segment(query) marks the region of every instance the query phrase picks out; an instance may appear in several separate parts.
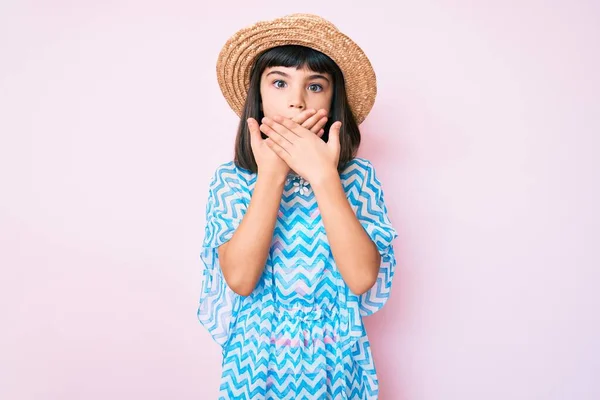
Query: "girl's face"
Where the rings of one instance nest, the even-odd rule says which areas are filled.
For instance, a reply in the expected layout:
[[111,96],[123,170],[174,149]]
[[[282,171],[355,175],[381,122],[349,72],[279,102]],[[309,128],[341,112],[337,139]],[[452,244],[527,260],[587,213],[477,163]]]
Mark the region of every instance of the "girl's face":
[[294,67],[271,67],[264,70],[261,76],[260,91],[262,99],[262,109],[265,116],[271,118],[277,114],[290,119],[306,109],[325,109],[329,115],[333,91],[333,80],[330,74],[314,72],[305,67],[298,69]]

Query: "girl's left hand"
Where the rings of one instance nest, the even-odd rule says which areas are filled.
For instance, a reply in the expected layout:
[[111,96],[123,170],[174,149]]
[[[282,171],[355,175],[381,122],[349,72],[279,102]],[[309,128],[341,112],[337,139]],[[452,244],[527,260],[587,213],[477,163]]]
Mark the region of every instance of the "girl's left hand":
[[337,120],[330,128],[328,142],[323,141],[319,136],[290,119],[275,115],[272,119],[267,117],[263,118],[260,130],[268,136],[266,143],[277,155],[285,161],[288,166],[310,183],[315,182],[321,177],[331,173],[337,173],[340,151],[339,133],[342,123]]

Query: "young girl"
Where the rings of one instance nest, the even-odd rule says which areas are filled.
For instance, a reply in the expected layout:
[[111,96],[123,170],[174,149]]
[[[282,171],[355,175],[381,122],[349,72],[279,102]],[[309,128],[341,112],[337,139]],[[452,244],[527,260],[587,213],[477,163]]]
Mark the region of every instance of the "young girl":
[[270,21],[260,22],[238,32],[223,47],[217,64],[218,80],[225,98],[241,119],[235,145],[235,159],[217,167],[211,182],[206,213],[206,227],[201,258],[206,266],[197,316],[223,350],[222,374],[220,388],[220,399],[376,399],[378,394],[378,380],[362,318],[381,309],[389,296],[396,263],[392,242],[398,236],[388,217],[381,185],[369,160],[355,157],[360,141],[359,125],[372,108],[376,92],[375,74],[367,58],[358,46],[329,22],[315,15],[295,14]]

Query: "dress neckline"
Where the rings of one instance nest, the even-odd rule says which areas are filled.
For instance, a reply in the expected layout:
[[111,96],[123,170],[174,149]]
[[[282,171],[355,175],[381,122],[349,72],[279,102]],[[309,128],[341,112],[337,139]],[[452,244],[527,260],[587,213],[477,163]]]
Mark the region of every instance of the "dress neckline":
[[289,172],[286,180],[288,184],[293,184],[293,192],[298,193],[305,195],[310,193],[310,185],[308,181],[298,174]]

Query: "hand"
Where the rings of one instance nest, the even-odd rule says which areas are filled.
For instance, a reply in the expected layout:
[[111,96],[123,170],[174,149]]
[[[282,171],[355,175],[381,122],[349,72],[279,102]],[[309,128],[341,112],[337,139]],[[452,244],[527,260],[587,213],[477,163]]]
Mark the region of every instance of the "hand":
[[327,121],[327,110],[323,109],[316,111],[314,109],[310,109],[300,113],[291,119],[293,121],[301,125],[312,132],[316,134],[320,137],[324,134],[324,129],[322,129],[325,125]]
[[[250,131],[251,147],[260,173],[267,174],[276,178],[285,178],[290,171],[290,167],[268,146],[267,142],[270,139],[262,139],[257,121],[253,118],[248,118],[247,123]],[[305,110],[294,117],[292,120],[309,130],[314,134],[320,137],[324,134],[323,126],[327,123],[327,110],[321,110],[317,111],[313,110]]]
[[275,115],[272,119],[264,117],[259,129],[268,136],[266,143],[287,165],[311,183],[323,176],[337,170],[340,152],[339,134],[342,123],[337,120],[331,127],[327,144],[310,131],[293,120]]

